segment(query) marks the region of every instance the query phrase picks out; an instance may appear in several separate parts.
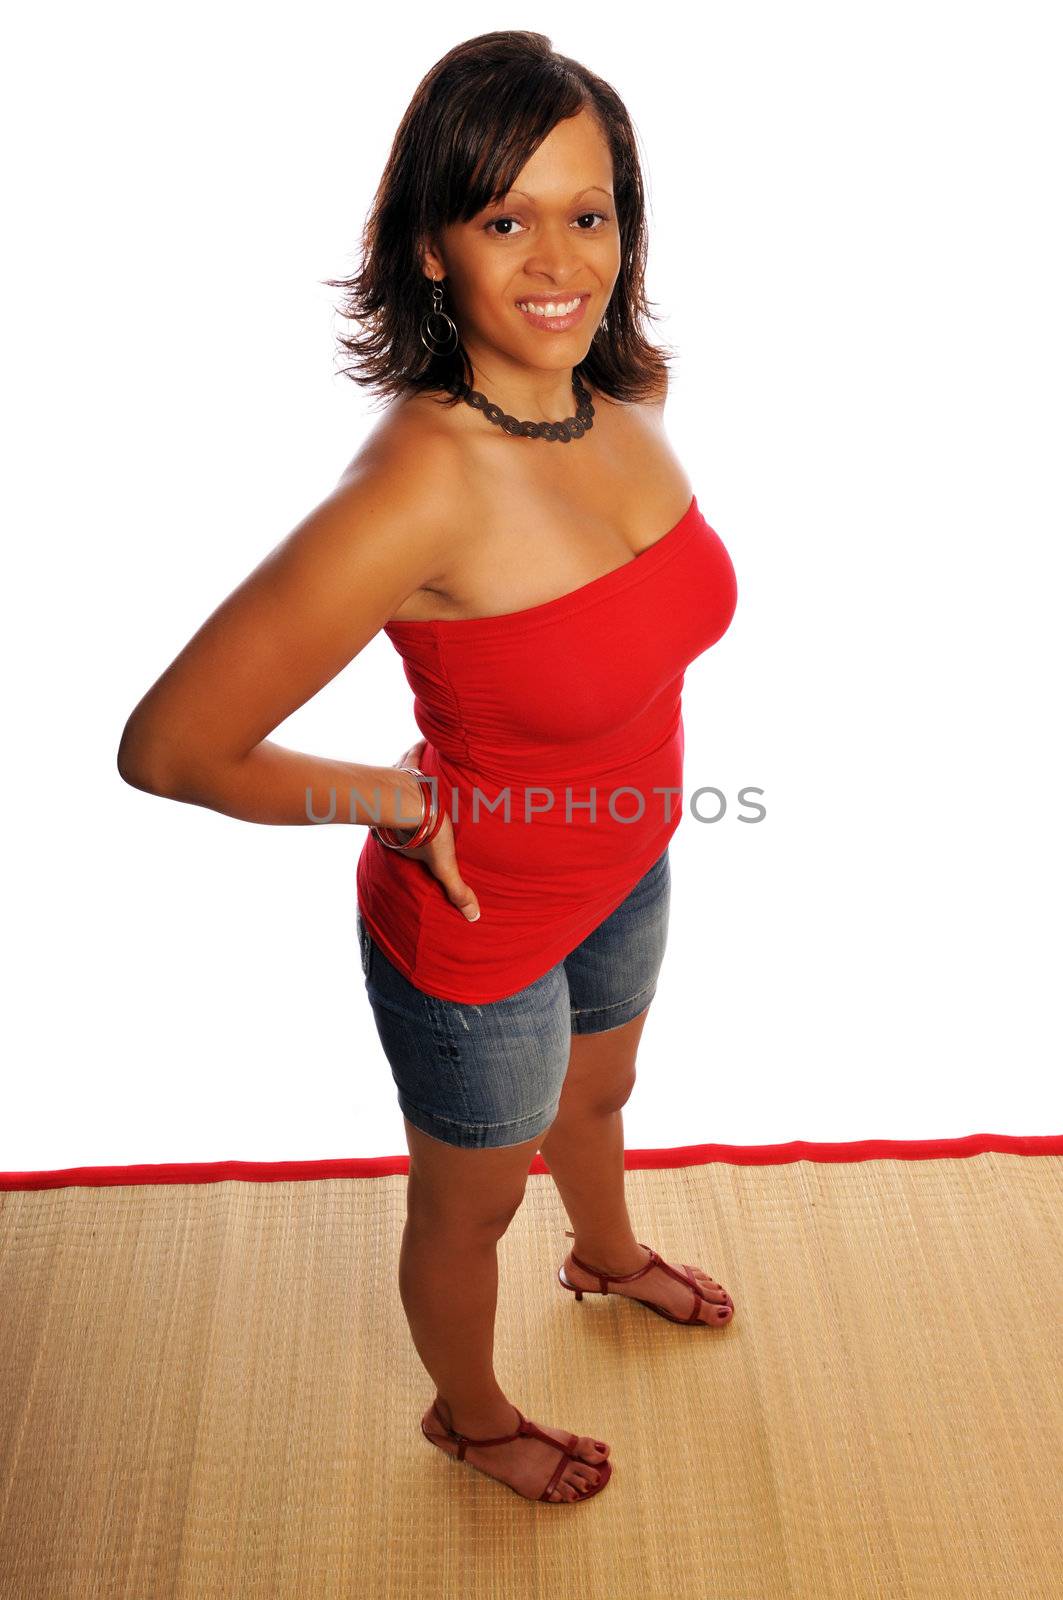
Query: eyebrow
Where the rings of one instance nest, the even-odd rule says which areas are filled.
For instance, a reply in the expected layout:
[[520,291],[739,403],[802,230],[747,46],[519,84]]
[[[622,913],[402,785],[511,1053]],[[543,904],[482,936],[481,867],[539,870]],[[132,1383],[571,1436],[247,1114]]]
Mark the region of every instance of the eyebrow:
[[[583,195],[592,192],[599,192],[605,194],[612,200],[614,196],[611,190],[600,186],[590,186],[580,190],[572,198],[571,204]],[[516,189],[509,189],[500,199],[499,204],[513,195],[519,195],[535,204],[534,199],[524,191]]]

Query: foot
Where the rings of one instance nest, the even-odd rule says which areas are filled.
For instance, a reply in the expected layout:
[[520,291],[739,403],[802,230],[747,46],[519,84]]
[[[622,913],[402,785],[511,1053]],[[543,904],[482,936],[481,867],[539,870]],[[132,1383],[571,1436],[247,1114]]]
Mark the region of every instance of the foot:
[[[629,1283],[610,1282],[607,1290],[641,1300],[650,1300],[675,1316],[684,1319],[690,1316],[696,1296],[691,1287],[678,1281],[655,1265],[651,1271]],[[610,1278],[623,1277],[640,1269],[650,1260],[649,1250],[637,1244],[634,1255],[625,1260],[619,1259],[600,1261],[578,1249],[570,1252],[564,1262],[564,1276],[577,1290],[599,1290],[599,1278],[574,1264],[573,1253],[597,1267]],[[704,1298],[700,1303],[699,1320],[719,1326],[730,1320],[734,1311],[733,1301],[727,1291],[717,1282],[697,1267],[685,1264],[680,1270],[692,1274]]]
[[[535,1437],[522,1436],[510,1443],[481,1447],[468,1445],[464,1460],[487,1475],[499,1479],[527,1499],[539,1499],[555,1471],[560,1457],[558,1451]],[[567,1449],[572,1448],[581,1459],[568,1461],[549,1499],[553,1501],[573,1501],[599,1481],[598,1466],[609,1456],[609,1446],[580,1435],[572,1446],[572,1431],[549,1428],[540,1423],[541,1430]],[[519,1420],[514,1407],[506,1405],[492,1417],[477,1419],[475,1423],[459,1417],[457,1425],[446,1402],[440,1399],[423,1414],[422,1425],[431,1441],[448,1454],[457,1456],[458,1443],[441,1430],[437,1410],[447,1427],[474,1437],[494,1438],[515,1432]]]

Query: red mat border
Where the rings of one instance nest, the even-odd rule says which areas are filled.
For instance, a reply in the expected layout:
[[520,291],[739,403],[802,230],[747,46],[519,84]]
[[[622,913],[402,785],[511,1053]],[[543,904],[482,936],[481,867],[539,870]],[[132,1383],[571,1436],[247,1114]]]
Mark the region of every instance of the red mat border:
[[[879,1159],[923,1160],[967,1157],[992,1152],[1028,1155],[1063,1155],[1063,1135],[1026,1136],[980,1133],[949,1139],[911,1140],[874,1139],[832,1143],[797,1141],[782,1144],[746,1145],[705,1144],[670,1148],[625,1151],[625,1170],[686,1167],[716,1162],[738,1165],[774,1165],[804,1160],[816,1162],[855,1162]],[[108,1186],[209,1183],[237,1180],[250,1182],[366,1178],[408,1174],[409,1155],[379,1157],[267,1162],[228,1160],[206,1163],[164,1163],[0,1173],[0,1192],[77,1186],[100,1187]],[[549,1173],[548,1164],[537,1153],[528,1169],[531,1174]]]

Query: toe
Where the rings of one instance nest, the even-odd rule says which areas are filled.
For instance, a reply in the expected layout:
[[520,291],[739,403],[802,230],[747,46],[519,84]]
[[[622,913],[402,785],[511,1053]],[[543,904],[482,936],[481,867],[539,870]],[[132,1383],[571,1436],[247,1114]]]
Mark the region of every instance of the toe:
[[721,1304],[727,1300],[727,1291],[714,1279],[697,1267],[691,1267],[690,1269],[707,1297]]
[[733,1311],[733,1302],[729,1293],[725,1288],[698,1268],[690,1268],[698,1282],[704,1296],[715,1305],[730,1305]]
[[594,1464],[601,1462],[608,1456],[609,1450],[608,1444],[600,1448],[599,1443],[585,1436],[580,1436],[575,1452],[585,1461]]
[[577,1464],[573,1464],[566,1473],[564,1481],[569,1488],[577,1495],[582,1494],[596,1482],[598,1476],[597,1472],[587,1467],[582,1467]]
[[701,1312],[701,1320],[721,1324],[729,1321],[734,1311],[730,1304],[721,1305],[715,1302],[707,1302],[702,1305]]

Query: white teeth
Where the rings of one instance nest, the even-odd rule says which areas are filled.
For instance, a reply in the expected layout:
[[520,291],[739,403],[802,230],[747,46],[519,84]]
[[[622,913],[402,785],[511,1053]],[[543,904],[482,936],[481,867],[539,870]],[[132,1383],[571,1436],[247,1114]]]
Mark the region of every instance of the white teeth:
[[519,302],[518,307],[539,316],[554,317],[565,315],[579,307],[582,296],[565,303],[557,303],[549,302],[542,306],[527,302]]

